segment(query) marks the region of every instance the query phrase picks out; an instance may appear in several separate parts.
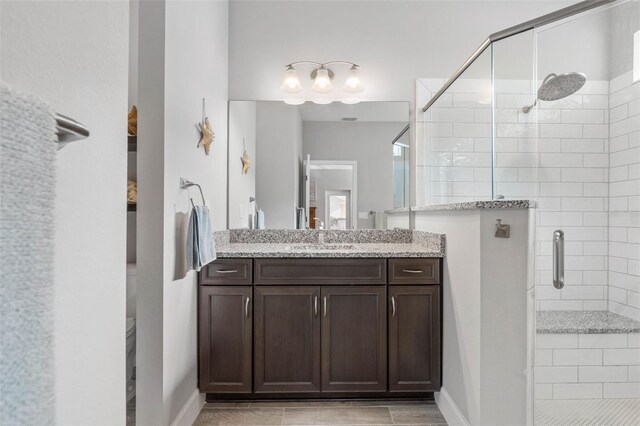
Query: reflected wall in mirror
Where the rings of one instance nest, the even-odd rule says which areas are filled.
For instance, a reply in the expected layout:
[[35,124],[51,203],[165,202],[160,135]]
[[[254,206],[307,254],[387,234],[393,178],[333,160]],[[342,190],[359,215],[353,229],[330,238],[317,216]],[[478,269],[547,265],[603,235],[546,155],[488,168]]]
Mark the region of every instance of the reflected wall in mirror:
[[[247,228],[284,229],[386,229],[388,210],[409,206],[409,102],[364,102],[353,105],[337,103],[322,106],[311,103],[295,106],[276,101],[229,101],[228,225],[230,229]],[[242,171],[242,157],[245,150],[252,162],[247,174]]]

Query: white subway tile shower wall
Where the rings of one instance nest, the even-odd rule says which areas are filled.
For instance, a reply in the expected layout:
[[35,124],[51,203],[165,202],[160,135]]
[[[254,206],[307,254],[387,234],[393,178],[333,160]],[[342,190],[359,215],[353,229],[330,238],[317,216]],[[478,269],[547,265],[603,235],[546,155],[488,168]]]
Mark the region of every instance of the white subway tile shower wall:
[[536,388],[536,399],[611,399],[640,398],[640,334],[632,333],[623,333],[619,334],[537,334],[537,342],[535,376]]
[[[609,112],[610,130],[609,221],[608,257],[609,265],[608,281],[609,285],[608,309],[611,311],[640,321],[640,82],[632,83],[632,71],[610,80],[610,108]],[[609,388],[610,393],[627,392],[627,387],[623,388]],[[640,359],[640,352],[636,357]]]
[[[495,192],[509,199],[537,198],[536,285],[537,308],[547,310],[607,310],[607,247],[609,180],[609,81],[592,81],[576,94],[555,102],[541,102],[527,115],[521,108],[532,103],[536,86],[527,80],[497,80],[496,84],[495,137]],[[419,184],[424,186],[416,192],[424,197],[424,204],[432,204],[491,199],[492,194],[491,113],[490,97],[486,79],[467,79],[458,82],[424,114],[416,114],[423,150],[417,161]],[[552,287],[551,236],[557,228],[564,228],[566,241],[565,288],[559,291]],[[416,104],[426,104],[433,87],[439,88],[437,79],[419,81],[416,95],[425,97]]]

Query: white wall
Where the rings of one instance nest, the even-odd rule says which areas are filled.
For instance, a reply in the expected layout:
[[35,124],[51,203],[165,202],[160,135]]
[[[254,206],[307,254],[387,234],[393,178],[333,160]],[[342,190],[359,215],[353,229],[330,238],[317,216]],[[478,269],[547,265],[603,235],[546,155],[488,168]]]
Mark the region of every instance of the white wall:
[[610,65],[610,70],[609,79],[613,79],[623,74],[633,68],[633,62],[634,58],[633,49],[633,39],[632,34],[639,30],[640,14],[640,1],[635,0],[619,3],[608,12],[610,35],[609,39],[610,43],[609,47],[610,53],[609,57]]
[[[145,341],[144,356],[137,362],[140,369],[138,395],[142,385],[149,396],[138,402],[137,420],[139,424],[170,424],[180,414],[182,423],[192,423],[200,407],[201,399],[197,394],[197,278],[195,271],[184,272],[185,235],[191,195],[196,203],[203,203],[196,187],[184,192],[179,186],[179,178],[183,177],[200,184],[211,211],[214,230],[226,229],[227,113],[227,53],[228,3],[224,1],[207,2],[191,1],[141,2],[140,23],[139,103],[140,107],[139,152],[138,268],[139,306],[146,305],[144,319],[138,311],[139,335],[149,331],[152,338]],[[216,137],[208,157],[202,148],[195,148],[200,136],[194,125],[201,120],[202,97],[207,99],[207,109]]]
[[259,209],[264,210],[266,229],[296,229],[296,215],[295,208],[299,206],[298,202],[299,198],[298,177],[300,173],[300,158],[302,139],[302,122],[299,108],[282,103],[258,102],[256,116],[256,154],[255,158],[256,180],[256,201]]
[[92,131],[89,139],[72,143],[59,151],[57,161],[55,263],[55,373],[56,425],[121,424],[125,422],[125,322],[126,138],[128,38],[129,5],[125,2],[99,2],[1,1],[2,80],[21,90],[40,96],[58,111],[82,122]]
[[163,2],[150,2],[144,1],[139,3],[139,49],[138,68],[139,72],[138,91],[138,155],[137,241],[136,352],[136,424],[145,425],[163,425],[163,278],[164,244],[162,236],[164,228],[164,98],[165,73],[164,68],[165,7]]
[[476,212],[452,212],[448,214],[415,214],[415,229],[431,232],[445,233],[447,237],[446,244],[447,255],[444,259],[443,278],[443,341],[442,386],[449,394],[459,410],[468,421],[475,425],[481,416],[479,404],[481,388],[480,376],[481,312],[480,215]]
[[[358,161],[357,206],[359,212],[384,211],[393,207],[393,158],[391,142],[404,127],[407,123],[395,122],[332,122],[322,121],[318,122],[307,121],[303,123],[303,148],[304,156],[310,154],[312,160]],[[362,229],[373,228],[373,215],[366,219],[357,221],[357,228]]]
[[354,61],[362,66],[363,81],[367,88],[362,97],[368,100],[413,101],[414,80],[421,77],[451,75],[491,32],[497,31],[560,8],[574,2],[555,1],[297,1],[232,1],[230,9],[230,70],[229,93],[231,99],[275,100],[284,98],[281,87],[285,64],[306,59],[325,61],[340,59]]
[[[443,307],[443,388],[451,399],[437,395],[437,400],[445,416],[452,411],[451,400],[469,424],[505,425],[526,424],[527,406],[527,372],[530,366],[527,343],[527,331],[534,321],[527,315],[534,310],[526,308],[530,298],[528,290],[532,285],[528,268],[530,214],[528,210],[471,210],[467,211],[415,212],[415,229],[446,234],[447,255],[444,259]],[[512,226],[510,239],[499,239],[494,237],[496,218]],[[451,417],[447,417],[448,422],[455,424]]]
[[[228,147],[229,153],[229,181],[228,202],[229,206],[228,219],[228,229],[249,228],[248,216],[254,212],[254,204],[249,202],[249,197],[255,197],[256,193],[256,101],[237,101],[229,103],[229,143]],[[245,148],[251,162],[247,175],[242,173],[242,164],[240,160]]]

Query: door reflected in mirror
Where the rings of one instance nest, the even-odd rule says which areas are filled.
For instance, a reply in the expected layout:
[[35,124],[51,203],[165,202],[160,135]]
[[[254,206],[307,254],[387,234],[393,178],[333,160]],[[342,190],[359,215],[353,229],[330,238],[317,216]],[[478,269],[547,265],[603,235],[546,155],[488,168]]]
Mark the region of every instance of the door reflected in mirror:
[[337,229],[341,230],[350,229],[351,215],[349,212],[349,205],[351,201],[351,191],[338,191],[332,190],[330,191],[326,191],[326,215],[328,218],[328,224],[327,229]]
[[[354,105],[337,103],[326,105],[306,104],[294,106],[275,101],[229,101],[228,178],[228,223],[230,229],[257,227],[257,216],[265,229],[387,229],[387,217],[395,209],[409,206],[409,177],[410,137],[408,129],[409,113],[409,102],[364,102]],[[243,170],[243,157],[251,160],[250,170]]]

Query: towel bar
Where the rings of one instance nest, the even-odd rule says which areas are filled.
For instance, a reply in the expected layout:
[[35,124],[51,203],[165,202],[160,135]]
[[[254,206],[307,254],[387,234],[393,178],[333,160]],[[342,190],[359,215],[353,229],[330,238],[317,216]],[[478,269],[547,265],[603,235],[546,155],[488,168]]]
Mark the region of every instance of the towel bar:
[[83,125],[77,121],[69,117],[59,114],[55,114],[56,124],[56,132],[58,136],[58,143],[66,143],[87,138],[90,134],[89,130]]
[[[206,204],[201,186],[198,184],[190,181],[181,177],[180,180],[180,188],[182,189],[186,189],[192,186],[196,186],[199,190],[201,195],[203,206],[206,205]],[[193,200],[191,199],[192,205],[195,207],[194,203],[193,205]]]

